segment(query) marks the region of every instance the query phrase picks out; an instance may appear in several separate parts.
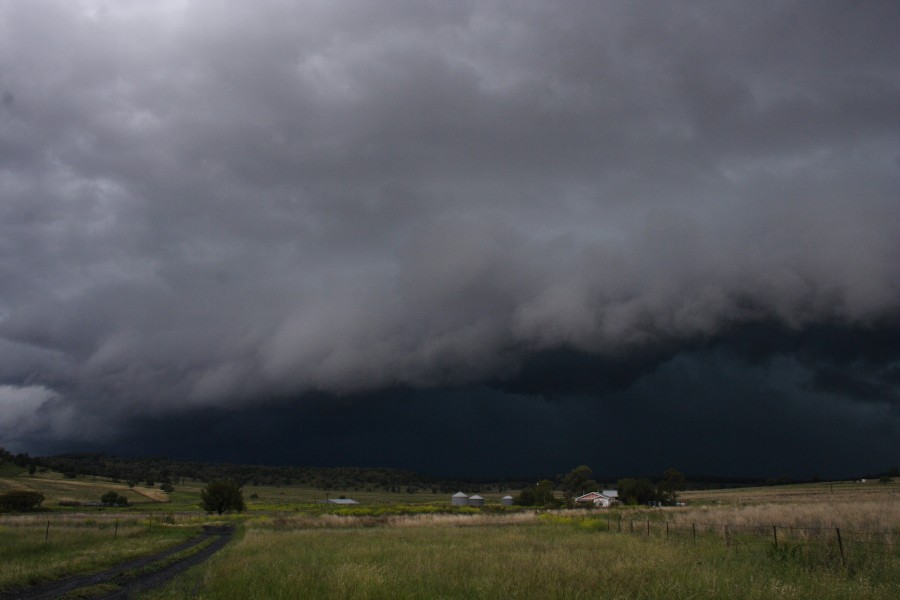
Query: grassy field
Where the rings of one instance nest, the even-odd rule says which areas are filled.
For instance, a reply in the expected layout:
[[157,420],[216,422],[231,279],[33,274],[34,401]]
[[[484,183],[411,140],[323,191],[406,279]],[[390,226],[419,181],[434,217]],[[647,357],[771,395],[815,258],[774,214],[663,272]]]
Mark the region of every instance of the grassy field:
[[146,600],[166,600],[197,597],[198,588],[205,599],[256,598],[546,598],[711,598],[894,599],[900,591],[900,579],[896,559],[873,561],[848,569],[828,554],[774,552],[767,546],[726,549],[716,536],[703,536],[696,541],[675,540],[605,531],[606,517],[583,515],[527,514],[512,515],[399,517],[375,527],[358,520],[324,516],[328,526],[313,526],[303,518],[277,522],[249,521],[242,537],[210,562],[185,574],[163,589],[142,596]]
[[[463,509],[447,515],[450,494],[326,491],[294,486],[245,486],[248,511],[223,518],[240,526],[235,541],[208,562],[187,572],[163,589],[145,595],[149,599],[202,598],[546,598],[900,598],[900,483],[840,483],[685,492],[686,507],[655,509],[622,506],[614,510],[540,512],[498,511],[500,493],[484,494],[492,510]],[[212,519],[198,509],[200,481],[178,482],[171,496],[141,485],[133,488],[98,478],[67,479],[51,472],[32,476],[20,471],[0,477],[0,489],[33,489],[45,493],[48,511],[28,516],[0,514],[0,589],[101,567],[173,546]],[[58,501],[94,501],[107,490],[127,495],[134,504],[127,509],[58,507]],[[362,503],[350,509],[314,505],[326,497],[351,497]],[[843,531],[843,548],[837,545],[837,529]]]
[[93,571],[132,558],[154,553],[172,546],[197,533],[198,526],[163,526],[132,514],[105,514],[68,514],[0,515],[0,590],[51,580],[70,574]]
[[[210,562],[186,573],[165,588],[145,595],[145,600],[167,600],[195,597],[199,588],[207,599],[247,598],[613,598],[884,599],[900,597],[900,504],[896,485],[849,486],[838,494],[823,496],[820,487],[784,489],[761,488],[704,492],[703,501],[687,507],[656,509],[624,507],[609,511],[554,511],[537,513],[380,515],[362,507],[343,515],[303,513],[259,514],[246,520],[242,536]],[[837,544],[836,529],[844,530],[843,547]]]
[[723,504],[730,505],[817,503],[845,502],[847,501],[858,502],[870,499],[878,500],[891,496],[900,501],[900,479],[887,483],[882,483],[876,480],[870,480],[865,482],[851,481],[827,482],[746,488],[736,488],[682,492],[679,497],[691,505]]
[[[180,480],[175,483],[175,491],[168,495],[157,488],[139,484],[130,489],[126,484],[99,477],[81,477],[74,479],[65,478],[61,473],[48,472],[29,475],[26,470],[6,464],[7,469],[0,477],[0,493],[16,489],[37,491],[45,495],[44,508],[57,509],[61,502],[97,502],[104,493],[111,491],[126,497],[136,510],[145,511],[189,512],[199,510],[200,491],[205,483],[194,480]],[[444,493],[433,494],[430,490],[412,493],[400,492],[341,490],[324,490],[301,486],[258,486],[248,485],[242,488],[249,512],[261,512],[304,510],[329,498],[352,498],[367,506],[420,505],[433,504],[450,505],[450,494]],[[500,499],[511,492],[485,492],[481,494],[489,504],[500,504]]]

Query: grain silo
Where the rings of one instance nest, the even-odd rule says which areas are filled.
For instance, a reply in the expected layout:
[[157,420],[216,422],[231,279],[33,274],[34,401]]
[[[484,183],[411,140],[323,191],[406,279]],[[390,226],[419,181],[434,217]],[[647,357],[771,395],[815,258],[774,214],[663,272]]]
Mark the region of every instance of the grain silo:
[[452,496],[452,506],[468,506],[468,496],[464,493],[460,491]]
[[469,497],[468,500],[468,506],[484,506],[485,502],[484,498],[477,494]]
[[512,506],[514,503],[514,498],[509,495],[502,497],[501,502],[503,506]]

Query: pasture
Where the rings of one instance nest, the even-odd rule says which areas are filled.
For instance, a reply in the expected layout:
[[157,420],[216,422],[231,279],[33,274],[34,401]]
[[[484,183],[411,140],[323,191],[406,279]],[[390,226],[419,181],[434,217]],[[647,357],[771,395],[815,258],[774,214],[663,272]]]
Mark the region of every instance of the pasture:
[[[235,539],[213,558],[141,597],[154,600],[201,597],[213,599],[240,598],[761,598],[900,598],[900,484],[850,482],[685,492],[686,507],[659,508],[621,507],[609,510],[498,510],[500,493],[484,493],[490,509],[449,509],[449,494],[369,492],[313,489],[296,486],[246,486],[247,512],[214,519],[198,509],[200,481],[180,481],[170,496],[144,486],[129,487],[99,478],[70,480],[51,473],[30,476],[21,473],[0,480],[0,489],[35,489],[45,494],[47,511],[30,515],[0,515],[0,590],[74,573],[96,570],[125,559],[172,547],[194,534],[202,523],[227,521],[239,525]],[[59,500],[94,500],[108,490],[132,493],[133,505],[126,509],[59,507]],[[314,502],[343,495],[361,501],[358,507],[324,507]],[[842,530],[842,546],[837,543],[836,530]]]
[[529,598],[807,598],[812,599],[895,598],[900,587],[896,555],[846,569],[833,556],[791,552],[779,554],[766,545],[725,548],[717,535],[675,539],[606,531],[606,517],[577,511],[581,514],[450,515],[393,517],[377,524],[360,517],[323,517],[247,522],[243,537],[206,564],[184,574],[163,589],[146,594],[144,599],[167,600],[193,597],[194,590],[203,589],[204,599],[250,598]]
[[[334,514],[277,514],[246,520],[243,534],[219,555],[143,598],[150,600],[188,599],[200,588],[207,599],[247,598],[605,598],[890,599],[900,596],[900,504],[896,485],[848,488],[839,500],[826,501],[816,492],[806,496],[796,489],[775,494],[767,488],[705,493],[709,504],[663,509],[632,508],[493,514],[429,514],[376,516],[363,507]],[[845,533],[844,547],[838,547],[833,533],[840,527]],[[726,500],[751,496],[755,501],[730,504]],[[772,541],[772,525],[781,536]]]
[[151,554],[170,547],[196,534],[199,529],[195,526],[165,526],[136,515],[110,513],[100,514],[52,514],[0,515],[0,590],[34,584],[76,573],[91,572],[129,559]]

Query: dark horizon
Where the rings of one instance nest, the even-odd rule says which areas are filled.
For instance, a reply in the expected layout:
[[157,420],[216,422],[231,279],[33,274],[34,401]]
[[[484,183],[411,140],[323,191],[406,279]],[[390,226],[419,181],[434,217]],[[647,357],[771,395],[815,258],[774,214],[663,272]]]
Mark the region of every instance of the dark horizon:
[[[30,459],[74,458],[101,456],[106,458],[139,461],[158,461],[212,465],[271,468],[383,470],[408,472],[427,480],[448,482],[495,483],[534,483],[544,479],[555,481],[562,479],[567,472],[581,465],[574,465],[566,471],[553,473],[474,475],[459,473],[431,473],[398,466],[351,464],[307,465],[275,460],[267,463],[207,460],[200,457],[165,455],[116,454],[95,449],[82,448],[46,455],[28,455]],[[862,478],[875,478],[885,476],[896,477],[897,465],[882,469],[871,469],[830,478],[824,477],[817,474],[793,476],[786,473],[774,474],[725,474],[684,472],[674,466],[669,467],[682,472],[691,486],[722,485],[733,487],[745,484],[751,487],[758,485],[766,486],[847,481],[856,481]],[[660,480],[664,477],[664,473],[601,473],[592,469],[594,480],[602,486],[614,486],[623,478]],[[4,449],[15,455],[14,449]]]

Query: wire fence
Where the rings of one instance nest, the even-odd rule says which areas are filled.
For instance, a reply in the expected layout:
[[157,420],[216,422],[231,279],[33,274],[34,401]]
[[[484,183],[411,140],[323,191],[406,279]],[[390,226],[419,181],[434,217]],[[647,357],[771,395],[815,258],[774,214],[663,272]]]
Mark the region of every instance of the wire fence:
[[644,519],[630,519],[606,517],[606,527],[600,530],[671,540],[691,542],[721,540],[723,547],[736,549],[762,547],[776,557],[807,557],[838,561],[845,565],[881,556],[892,559],[900,558],[900,531],[886,529],[881,531],[859,531],[837,527],[789,526],[774,524],[746,524]]

